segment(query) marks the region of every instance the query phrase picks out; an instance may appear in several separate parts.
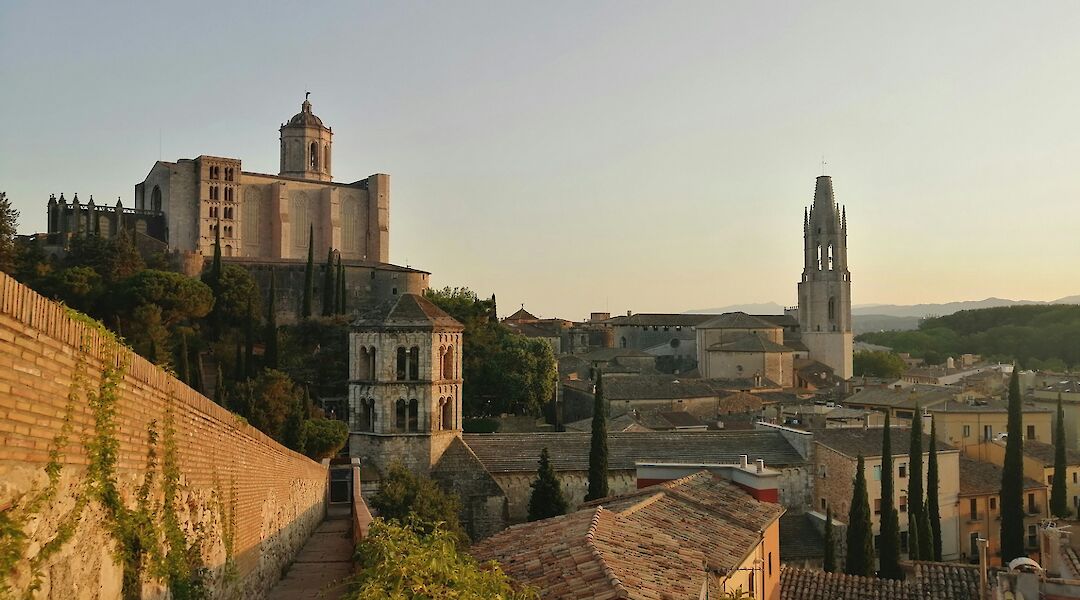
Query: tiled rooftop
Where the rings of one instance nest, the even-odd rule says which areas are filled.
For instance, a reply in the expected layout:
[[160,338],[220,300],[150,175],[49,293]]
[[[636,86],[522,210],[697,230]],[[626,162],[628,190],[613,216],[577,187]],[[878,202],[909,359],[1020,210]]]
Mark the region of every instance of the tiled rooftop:
[[[635,432],[608,433],[608,463],[611,470],[634,470],[636,462],[662,461],[707,464],[737,463],[741,454],[747,454],[751,460],[763,459],[766,465],[779,467],[805,464],[805,460],[787,441],[778,430],[752,430],[748,431]],[[557,471],[587,471],[591,434],[583,432],[563,432],[559,433],[497,434],[464,434],[464,439],[490,473],[534,472],[542,448],[548,448],[553,465]]]
[[380,304],[367,311],[363,312],[353,324],[357,327],[425,328],[429,329],[435,327],[459,331],[463,329],[462,325],[447,313],[427,299],[420,295],[414,294],[403,294],[397,298]]
[[913,563],[902,563],[908,577],[902,581],[881,579],[826,572],[820,570],[782,567],[781,574],[781,600],[979,600],[979,578],[977,566],[952,563],[941,563],[917,561]]
[[[959,459],[960,472],[959,495],[964,496],[996,494],[1000,493],[1003,471],[1001,467],[994,464],[969,458],[961,455]],[[1024,477],[1024,489],[1037,489],[1047,487],[1038,481]]]
[[[881,456],[883,444],[883,428],[877,427],[868,429],[854,428],[841,428],[827,429],[816,431],[814,437],[816,441],[845,455],[853,458],[859,455],[866,457],[874,457]],[[890,439],[893,457],[909,454],[911,432],[909,428],[892,427]],[[937,452],[954,451],[953,447],[943,442],[937,441]],[[928,452],[930,437],[923,433],[922,442],[923,453]]]
[[[1053,466],[1055,461],[1055,449],[1054,445],[1033,440],[1025,440],[1023,444],[1023,453],[1029,457],[1042,462],[1045,466]],[[1066,447],[1066,461],[1068,465],[1080,465],[1080,451]]]
[[959,390],[944,387],[918,384],[896,389],[891,387],[881,388],[867,388],[847,398],[844,403],[862,405],[901,408],[913,408],[917,404],[923,407],[930,407],[953,398]]
[[617,598],[651,600],[666,598],[697,598],[704,587],[715,590],[724,573],[737,566],[760,541],[759,531],[780,517],[784,509],[776,504],[759,502],[732,483],[703,471],[694,475],[638,491],[629,495],[596,501],[583,510],[555,518],[514,526],[474,545],[469,552],[482,561],[497,560],[508,575],[516,581],[539,589],[543,598]]

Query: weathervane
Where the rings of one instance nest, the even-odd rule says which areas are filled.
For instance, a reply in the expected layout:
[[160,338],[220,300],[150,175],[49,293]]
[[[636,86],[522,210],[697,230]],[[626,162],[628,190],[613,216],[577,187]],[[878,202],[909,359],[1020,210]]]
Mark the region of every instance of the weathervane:
[[306,91],[305,94],[305,100],[306,102],[309,98],[311,92],[310,91]]

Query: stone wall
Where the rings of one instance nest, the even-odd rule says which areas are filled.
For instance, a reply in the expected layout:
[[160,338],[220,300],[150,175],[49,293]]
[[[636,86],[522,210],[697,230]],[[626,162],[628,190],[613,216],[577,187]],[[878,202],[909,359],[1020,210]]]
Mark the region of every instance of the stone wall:
[[[526,521],[528,514],[528,505],[532,490],[530,484],[536,479],[536,471],[529,472],[501,473],[492,474],[495,480],[506,495],[509,523],[518,523]],[[588,490],[588,471],[558,471],[558,475],[569,510],[576,510],[583,502]],[[636,489],[636,472],[632,470],[609,470],[608,477],[609,495],[614,496],[628,493]]]
[[[123,508],[147,516],[162,529],[166,481],[176,481],[174,516],[208,569],[208,586],[214,598],[248,598],[264,596],[325,514],[326,468],[284,447],[124,347],[117,346],[103,329],[0,274],[0,513],[7,525],[17,526],[26,537],[16,548],[19,557],[4,583],[21,596],[35,575],[41,580],[36,598],[119,598],[123,584],[119,550],[124,549],[111,531],[115,518],[110,518],[101,497],[103,478],[114,480]],[[142,598],[166,598],[169,594],[150,568],[142,569]],[[115,393],[100,393],[103,373],[121,364]],[[87,449],[104,447],[103,441],[115,444],[115,463],[98,458]],[[136,497],[151,473],[147,502],[140,506]],[[173,479],[163,467],[172,457],[179,476]],[[151,449],[157,455],[152,468],[148,459]],[[104,473],[103,477],[92,478],[87,471]],[[156,432],[156,444],[150,444],[151,431]],[[61,544],[58,535],[72,536]]]

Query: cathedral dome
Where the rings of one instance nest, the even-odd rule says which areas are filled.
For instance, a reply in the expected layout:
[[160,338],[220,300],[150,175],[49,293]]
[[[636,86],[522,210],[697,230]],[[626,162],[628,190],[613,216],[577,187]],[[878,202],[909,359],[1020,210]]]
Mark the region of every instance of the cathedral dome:
[[303,103],[301,112],[296,114],[288,121],[287,126],[310,126],[325,127],[320,118],[313,114],[312,110],[312,106],[309,100],[305,99]]

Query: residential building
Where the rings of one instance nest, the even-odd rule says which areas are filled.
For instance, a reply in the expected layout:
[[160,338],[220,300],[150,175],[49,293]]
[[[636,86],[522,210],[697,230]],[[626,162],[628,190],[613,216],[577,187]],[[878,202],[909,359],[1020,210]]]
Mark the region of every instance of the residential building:
[[[1000,550],[1000,494],[1003,471],[1001,467],[991,463],[960,456],[959,516],[961,548],[960,558],[976,564],[979,559],[978,539],[988,540],[988,560],[991,565],[1001,565]],[[1041,520],[1048,516],[1048,486],[1034,479],[1025,476],[1023,481],[1025,516],[1025,548],[1038,560],[1038,542],[1037,531]]]
[[[931,414],[936,424],[938,439],[963,451],[970,446],[976,446],[984,441],[992,440],[1007,430],[1008,409],[1006,401],[996,399],[980,400],[963,401],[950,400],[928,407],[925,412]],[[1022,409],[1023,431],[1026,440],[1049,442],[1052,438],[1052,411],[1025,401]]]
[[586,504],[581,510],[549,519],[517,525],[472,546],[468,552],[481,561],[496,560],[513,581],[539,589],[541,598],[616,598],[650,600],[660,598],[715,598],[740,590],[750,599],[781,600],[779,520],[784,510],[779,504],[759,501],[734,483],[704,471],[694,475]]
[[[825,429],[814,432],[814,511],[823,512],[831,505],[834,517],[845,521],[850,507],[853,481],[855,477],[858,455],[865,459],[865,473],[875,540],[880,530],[881,508],[881,456],[883,445],[883,428],[865,429]],[[939,504],[941,513],[943,558],[949,561],[960,557],[957,504],[959,487],[959,452],[950,446],[938,443],[939,484]],[[898,507],[902,547],[906,552],[907,530],[907,492],[908,486],[910,429],[892,428],[891,441],[893,461],[894,506]],[[922,447],[924,490],[929,442],[929,436],[924,434]]]
[[[1038,441],[1024,440],[1023,455],[1024,476],[1051,485],[1053,476],[1055,459],[1055,448],[1053,444]],[[1074,514],[1080,514],[1080,452],[1071,448],[1066,448],[1066,494]],[[969,457],[993,463],[1000,466],[1004,464],[1006,441],[997,439],[975,446],[966,447],[965,454]]]

